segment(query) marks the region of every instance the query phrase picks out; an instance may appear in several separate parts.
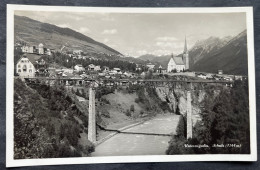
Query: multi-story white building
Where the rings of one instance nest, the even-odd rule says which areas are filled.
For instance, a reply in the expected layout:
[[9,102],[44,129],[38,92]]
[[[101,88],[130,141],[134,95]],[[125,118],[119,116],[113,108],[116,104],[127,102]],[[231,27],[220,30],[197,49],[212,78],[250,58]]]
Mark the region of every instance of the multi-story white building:
[[25,78],[31,78],[35,77],[35,74],[36,70],[32,62],[25,56],[24,56],[22,57],[18,60],[18,61],[16,65],[16,72],[20,77]]
[[26,46],[22,46],[21,49],[23,53],[29,53],[29,46],[25,45]]
[[38,46],[38,54],[43,55],[44,53],[44,46],[41,42]]
[[74,66],[74,68],[77,72],[84,71],[85,71],[85,68],[80,64],[78,64]]

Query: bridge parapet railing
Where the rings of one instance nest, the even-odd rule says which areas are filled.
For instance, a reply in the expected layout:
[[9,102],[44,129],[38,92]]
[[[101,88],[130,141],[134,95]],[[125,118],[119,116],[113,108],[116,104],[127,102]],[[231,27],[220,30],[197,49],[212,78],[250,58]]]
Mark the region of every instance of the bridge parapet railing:
[[47,84],[51,85],[52,84],[67,85],[84,86],[89,87],[91,83],[92,84],[94,83],[100,86],[127,86],[135,84],[136,85],[142,85],[152,87],[160,87],[179,88],[192,89],[196,83],[196,87],[200,86],[202,88],[207,84],[222,84],[228,86],[232,86],[233,81],[229,81],[221,80],[222,81],[214,80],[183,80],[161,79],[94,79],[84,78],[86,79],[80,78],[68,78],[60,77],[56,78],[46,77],[36,77],[34,78],[24,78],[27,83],[43,84]]

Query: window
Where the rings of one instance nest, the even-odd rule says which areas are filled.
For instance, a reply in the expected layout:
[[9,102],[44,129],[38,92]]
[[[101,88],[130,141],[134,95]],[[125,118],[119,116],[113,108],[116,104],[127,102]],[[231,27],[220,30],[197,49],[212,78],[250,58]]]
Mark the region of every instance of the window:
[[32,69],[29,69],[30,74],[32,71]]
[[29,65],[29,68],[32,68],[32,65]]
[[27,70],[27,66],[25,65],[23,65],[23,72],[26,72]]
[[21,69],[18,69],[18,72],[21,72]]
[[19,68],[22,66],[18,65],[18,69]]

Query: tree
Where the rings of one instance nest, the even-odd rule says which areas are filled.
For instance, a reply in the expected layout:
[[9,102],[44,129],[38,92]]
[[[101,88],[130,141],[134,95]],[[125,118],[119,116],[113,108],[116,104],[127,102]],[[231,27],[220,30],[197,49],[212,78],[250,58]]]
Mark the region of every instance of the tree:
[[130,111],[133,112],[135,111],[135,109],[134,105],[131,105],[130,107]]
[[147,79],[152,79],[153,75],[153,71],[151,70],[149,70],[147,74],[146,73],[144,78]]
[[78,96],[81,96],[81,92],[80,94],[78,87],[75,94]]

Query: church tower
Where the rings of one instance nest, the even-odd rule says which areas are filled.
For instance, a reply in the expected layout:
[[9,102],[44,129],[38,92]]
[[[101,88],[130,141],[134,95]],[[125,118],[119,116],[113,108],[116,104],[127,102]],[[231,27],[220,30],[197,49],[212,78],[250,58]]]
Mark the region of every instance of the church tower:
[[189,56],[187,47],[186,36],[185,37],[185,41],[183,55],[183,61],[185,65],[185,70],[188,70],[189,68]]

